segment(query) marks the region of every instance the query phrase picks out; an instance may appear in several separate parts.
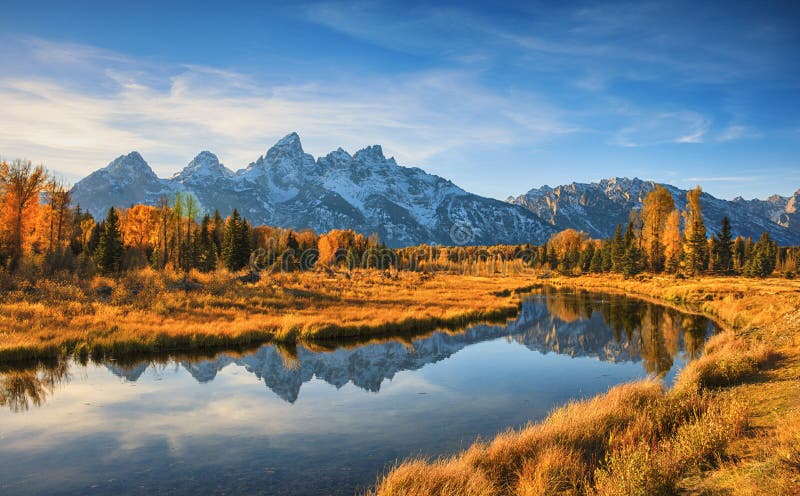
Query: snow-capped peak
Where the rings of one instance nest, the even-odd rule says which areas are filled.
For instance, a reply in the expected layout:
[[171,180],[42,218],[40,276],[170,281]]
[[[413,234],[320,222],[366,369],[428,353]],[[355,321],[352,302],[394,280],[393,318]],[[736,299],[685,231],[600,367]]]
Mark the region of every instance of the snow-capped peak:
[[108,164],[108,165],[105,169],[110,172],[144,172],[153,174],[152,170],[140,154],[138,151],[133,151],[128,154],[120,156]]
[[182,181],[190,177],[212,177],[220,176],[229,177],[234,174],[223,166],[219,161],[218,157],[210,151],[202,151],[179,173],[172,177],[178,180]]
[[384,162],[387,160],[383,154],[382,147],[379,145],[373,145],[357,151],[353,157],[355,160],[367,163],[372,162]]
[[266,155],[266,159],[269,161],[273,161],[280,156],[287,156],[293,158],[302,156],[304,153],[300,139],[296,132],[292,132],[279,140],[274,146],[269,149]]

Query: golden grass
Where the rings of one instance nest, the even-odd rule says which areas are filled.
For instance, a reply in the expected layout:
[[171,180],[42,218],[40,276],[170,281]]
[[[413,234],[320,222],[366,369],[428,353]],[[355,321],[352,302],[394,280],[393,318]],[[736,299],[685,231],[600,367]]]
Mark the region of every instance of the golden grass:
[[[340,338],[367,340],[386,334],[426,333],[441,327],[458,327],[474,321],[508,318],[517,312],[519,291],[543,284],[626,294],[708,314],[729,330],[707,342],[703,356],[687,365],[673,388],[667,391],[653,380],[619,386],[600,396],[556,409],[542,422],[480,442],[451,457],[434,460],[416,459],[405,461],[379,480],[373,495],[672,494],[676,492],[747,494],[800,494],[798,442],[800,426],[800,281],[780,279],[706,278],[679,280],[665,276],[641,276],[632,280],[610,275],[538,279],[530,274],[485,277],[442,274],[356,272],[352,274],[307,273],[281,274],[252,285],[239,284],[228,272],[190,275],[196,285],[187,285],[180,275],[143,270],[115,280],[99,278],[88,281],[5,281],[0,296],[0,359],[52,356],[74,353],[81,358],[175,349],[203,350],[224,346],[245,346],[271,340],[286,343],[286,361],[292,363],[292,345],[300,340],[324,349]],[[10,386],[26,391],[33,398],[42,392],[21,379]]]
[[[436,489],[447,485],[440,477],[447,473],[470,474],[482,483],[482,494],[518,494],[668,495],[683,492],[717,494],[800,494],[800,471],[798,467],[800,415],[788,415],[787,408],[799,401],[788,393],[778,405],[761,382],[771,383],[773,371],[787,372],[781,360],[800,356],[800,284],[794,281],[715,278],[681,281],[666,277],[644,277],[630,281],[612,276],[589,276],[577,278],[556,278],[546,281],[553,285],[614,292],[685,306],[712,316],[730,330],[710,339],[701,358],[686,365],[673,388],[665,391],[659,382],[646,381],[618,386],[598,397],[557,408],[543,421],[519,430],[505,432],[488,442],[479,442],[455,456],[438,460],[405,462],[378,480],[372,495],[401,494],[388,489],[401,488],[411,495],[421,486],[431,495],[444,494]],[[426,486],[429,467],[436,467],[437,486]],[[792,386],[779,385],[779,391],[795,391]]]
[[528,281],[521,277],[434,276],[406,272],[390,275],[374,272],[331,274],[323,272],[279,274],[254,284],[242,284],[225,271],[209,274],[192,273],[188,286],[181,275],[144,270],[123,275],[119,280],[98,277],[88,281],[67,281],[39,280],[32,284],[19,282],[15,288],[0,294],[0,360],[23,359],[70,354],[119,355],[167,350],[193,350],[257,344],[269,341],[288,342],[353,338],[428,332],[438,328],[458,328],[475,321],[499,321],[516,315],[519,296],[512,290]]

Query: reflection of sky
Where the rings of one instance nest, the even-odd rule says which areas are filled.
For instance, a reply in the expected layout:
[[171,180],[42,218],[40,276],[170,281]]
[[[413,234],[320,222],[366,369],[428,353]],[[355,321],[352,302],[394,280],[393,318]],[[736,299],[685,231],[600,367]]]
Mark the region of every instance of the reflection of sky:
[[[377,395],[349,384],[339,389],[315,378],[305,386],[296,404],[287,403],[268,391],[255,378],[236,365],[226,366],[213,382],[200,385],[182,369],[149,370],[135,383],[124,382],[100,367],[91,366],[39,408],[20,414],[1,411],[0,477],[8,493],[76,492],[100,483],[100,491],[134,490],[140,480],[144,488],[171,487],[187,492],[196,484],[235,485],[242,476],[240,490],[270,492],[305,477],[301,471],[312,468],[316,478],[338,480],[343,494],[351,494],[353,481],[369,482],[388,461],[419,451],[435,453],[453,450],[472,441],[476,435],[488,436],[509,425],[520,425],[530,418],[540,418],[557,403],[571,397],[595,394],[615,383],[643,376],[638,364],[614,365],[588,358],[573,359],[555,354],[541,355],[502,338],[472,346],[443,361],[414,372],[399,372],[392,380],[386,381]],[[203,482],[203,471],[218,474]]]
[[568,400],[598,394],[613,385],[646,376],[642,361],[609,362],[593,357],[577,357],[534,351],[505,335],[456,348],[454,353],[414,370],[396,370],[390,379],[383,379],[378,393],[347,383],[339,388],[315,377],[302,385],[302,392],[292,404],[266,388],[264,383],[243,366],[233,362],[223,367],[210,382],[200,383],[181,365],[151,366],[133,383],[120,378],[103,366],[73,367],[71,382],[58,388],[42,407],[19,413],[0,408],[0,494],[70,494],[88,492],[122,494],[157,490],[186,494],[226,489],[230,493],[273,494],[353,494],[354,488],[373,482],[377,474],[397,459],[416,453],[439,454],[452,452],[471,443],[477,436],[489,437],[502,430],[544,417],[553,407]]

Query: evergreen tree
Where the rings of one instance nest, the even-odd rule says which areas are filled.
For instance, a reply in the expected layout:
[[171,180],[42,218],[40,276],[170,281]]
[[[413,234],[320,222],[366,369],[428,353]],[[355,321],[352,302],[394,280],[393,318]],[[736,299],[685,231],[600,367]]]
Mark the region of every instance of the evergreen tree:
[[622,273],[624,270],[626,248],[626,244],[622,234],[622,227],[619,223],[616,228],[614,236],[611,243],[611,270],[615,272]]
[[105,229],[105,221],[101,221],[100,223],[96,225],[92,228],[87,241],[86,251],[90,256],[94,256],[100,241],[101,234]]
[[733,254],[734,256],[734,243],[732,239],[731,225],[727,215],[722,221],[721,229],[718,236],[715,239],[713,254],[714,262],[714,270],[719,273],[724,274],[729,274],[733,273],[734,265]]
[[758,242],[754,245],[751,256],[747,262],[744,269],[744,275],[751,277],[759,277],[764,278],[771,274],[775,269],[777,250],[777,246],[772,240],[768,232],[765,231]]
[[623,242],[624,250],[621,263],[620,271],[627,277],[641,272],[643,263],[643,253],[636,242],[635,233],[635,227],[633,222],[629,222],[625,234]]
[[94,259],[99,270],[105,273],[114,273],[119,272],[123,251],[122,237],[119,225],[119,218],[114,208],[110,207],[102,231],[99,235],[99,239],[97,248],[94,253]]
[[547,267],[550,269],[556,269],[559,262],[557,253],[554,246],[551,244],[549,247],[547,254]]
[[745,252],[745,241],[742,236],[738,236],[733,243],[732,256],[732,267],[734,271],[739,272],[743,271],[744,266],[746,261]]
[[589,270],[593,273],[598,273],[603,271],[603,256],[604,252],[603,245],[594,250],[591,260]]
[[239,216],[238,209],[234,209],[233,213],[227,221],[224,232],[222,247],[222,260],[225,266],[231,271],[238,271],[245,267],[249,262],[250,252],[250,231],[249,224]]
[[210,217],[206,214],[202,219],[200,229],[198,243],[198,247],[197,268],[203,272],[208,272],[212,271],[216,268],[217,258],[217,253],[216,246],[213,239],[213,233],[211,230],[211,222]]
[[594,256],[596,250],[594,243],[590,241],[586,243],[585,248],[580,252],[579,261],[579,267],[583,273],[587,273],[591,271],[591,263]]
[[700,199],[702,191],[699,186],[687,192],[687,210],[684,214],[685,225],[684,236],[684,260],[686,271],[693,276],[706,270],[708,263],[708,245],[706,235],[706,229],[703,220]]
[[217,253],[217,257],[220,258],[222,254],[222,249],[225,227],[225,221],[218,210],[215,209],[211,226],[212,239]]

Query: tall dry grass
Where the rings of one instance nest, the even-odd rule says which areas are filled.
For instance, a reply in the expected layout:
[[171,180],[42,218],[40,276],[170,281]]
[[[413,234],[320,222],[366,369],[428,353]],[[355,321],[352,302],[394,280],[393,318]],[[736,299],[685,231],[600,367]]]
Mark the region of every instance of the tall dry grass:
[[[738,463],[742,441],[751,419],[747,402],[736,397],[736,386],[754,378],[774,363],[778,355],[769,341],[777,332],[760,328],[795,312],[800,302],[800,285],[783,281],[745,281],[719,278],[682,284],[660,278],[626,279],[590,277],[547,281],[556,285],[611,291],[688,305],[742,331],[739,336],[729,331],[713,337],[705,346],[703,356],[687,365],[672,388],[666,391],[660,382],[646,381],[618,386],[603,395],[557,408],[540,423],[500,434],[490,441],[477,443],[456,456],[430,461],[416,459],[403,463],[379,479],[371,495],[378,496],[401,494],[447,494],[438,488],[453,487],[456,481],[442,481],[447,474],[470,474],[470,481],[480,481],[480,494],[503,495],[555,494],[630,495],[670,495],[683,491],[686,478]],[[795,433],[800,431],[800,420],[781,427],[780,456],[786,471],[793,470],[799,459]],[[799,489],[790,477],[782,477],[770,487]],[[428,485],[428,474],[436,473],[437,484]],[[787,335],[798,334],[799,328],[784,329]]]
[[[222,271],[209,274],[192,273],[187,281],[182,274],[143,269],[125,274],[117,279],[98,277],[88,280],[54,280],[14,281],[8,291],[0,292],[0,360],[33,358],[71,353],[100,355],[139,353],[163,350],[197,350],[238,345],[250,345],[266,341],[293,342],[305,340],[325,340],[427,332],[439,328],[458,328],[475,321],[499,321],[513,316],[518,310],[518,296],[511,290],[528,282],[523,276],[511,277],[434,276],[410,272],[390,274],[368,271],[348,273],[282,273],[253,284],[243,284],[232,274]],[[509,295],[497,295],[498,290],[507,290]]]

